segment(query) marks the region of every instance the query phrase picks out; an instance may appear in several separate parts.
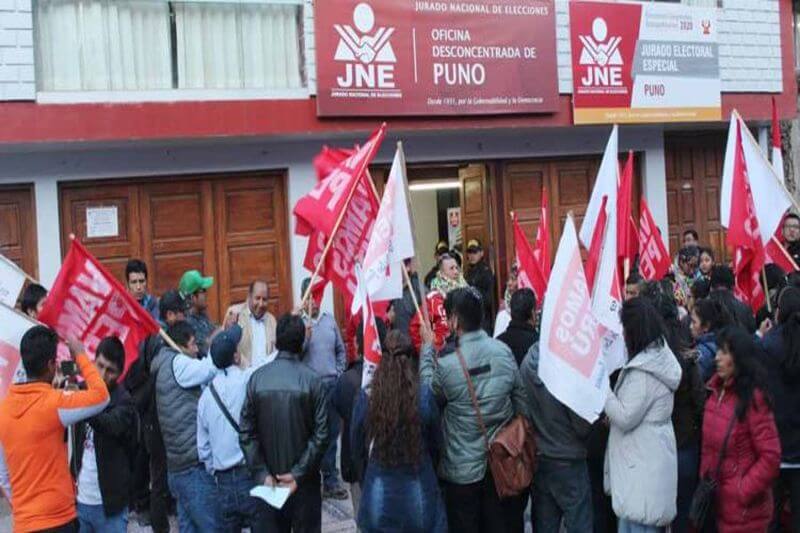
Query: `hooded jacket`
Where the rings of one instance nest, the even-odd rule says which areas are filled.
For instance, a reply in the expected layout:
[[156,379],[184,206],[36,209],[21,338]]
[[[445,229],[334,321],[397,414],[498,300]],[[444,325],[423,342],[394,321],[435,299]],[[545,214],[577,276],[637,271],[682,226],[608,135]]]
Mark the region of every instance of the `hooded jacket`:
[[75,491],[69,469],[64,429],[68,426],[100,413],[109,402],[109,395],[105,384],[94,366],[85,354],[76,356],[76,361],[88,389],[84,391],[66,391],[53,388],[49,383],[37,382],[14,384],[0,406],[0,443],[2,450],[0,457],[0,485],[10,497],[15,531],[34,531],[52,528],[66,524],[76,518]]
[[609,391],[604,410],[610,422],[609,440],[605,458],[604,487],[611,496],[615,514],[630,521],[651,526],[667,526],[676,515],[677,479],[677,458],[676,441],[671,419],[674,394],[681,380],[681,367],[677,359],[665,343],[654,343],[628,361],[622,369],[613,392]]

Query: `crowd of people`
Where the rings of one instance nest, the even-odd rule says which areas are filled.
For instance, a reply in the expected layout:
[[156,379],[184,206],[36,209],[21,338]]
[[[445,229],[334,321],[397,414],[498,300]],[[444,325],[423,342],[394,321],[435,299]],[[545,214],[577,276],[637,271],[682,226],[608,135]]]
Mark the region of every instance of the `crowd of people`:
[[[360,531],[523,532],[528,508],[533,532],[609,532],[704,531],[709,522],[693,525],[698,486],[715,486],[710,522],[719,532],[800,531],[800,273],[786,273],[771,264],[765,280],[770,304],[755,314],[734,296],[734,274],[687,230],[673,268],[663,280],[645,282],[634,267],[627,279],[620,315],[628,361],[611,376],[603,416],[589,424],[550,393],[539,375],[538,302],[532,290],[518,287],[516,266],[511,267],[501,305],[495,305],[495,278],[478,240],[467,242],[464,277],[460,257],[443,243],[436,246],[436,265],[421,283],[411,261],[406,264],[411,283],[377,320],[383,357],[368,388],[362,387],[364,340],[360,323],[343,328],[312,299],[277,318],[268,311],[270,285],[264,280],[252,280],[245,303],[229,308],[219,326],[208,317],[206,296],[214,281],[195,270],[184,273],[176,288],[155,297],[148,292],[148,267],[140,260],[129,260],[125,273],[128,291],[160,323],[169,339],[155,334],[142,342],[135,362],[124,376],[125,350],[117,337],[104,338],[91,361],[80,342],[68,340],[73,365],[56,363],[58,336],[44,325],[30,328],[19,346],[27,381],[12,385],[0,406],[0,486],[11,504],[15,531],[126,531],[130,515],[159,533],[169,531],[169,514],[177,513],[180,532],[321,531],[322,499],[351,499]],[[528,489],[502,498],[487,459],[487,444],[511,419],[521,416],[531,424],[536,447],[536,472]],[[288,488],[291,495],[279,510],[249,494],[260,484]],[[35,319],[47,294],[42,286],[28,285],[21,299],[21,310]],[[783,226],[788,252],[800,262],[800,218],[789,214]],[[311,283],[305,279],[298,302]]]

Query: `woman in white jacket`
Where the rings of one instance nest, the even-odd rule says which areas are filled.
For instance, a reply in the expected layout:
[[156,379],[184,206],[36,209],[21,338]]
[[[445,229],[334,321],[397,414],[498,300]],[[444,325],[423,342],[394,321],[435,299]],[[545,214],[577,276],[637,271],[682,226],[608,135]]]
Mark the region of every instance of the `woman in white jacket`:
[[638,297],[626,302],[622,307],[621,318],[629,359],[622,369],[613,392],[609,391],[605,406],[605,412],[609,420],[610,432],[605,461],[605,488],[612,498],[613,509],[619,520],[618,533],[648,533],[662,531],[676,516],[677,470],[676,442],[671,419],[674,393],[678,387],[681,377],[681,365],[665,343],[662,319],[650,302]]

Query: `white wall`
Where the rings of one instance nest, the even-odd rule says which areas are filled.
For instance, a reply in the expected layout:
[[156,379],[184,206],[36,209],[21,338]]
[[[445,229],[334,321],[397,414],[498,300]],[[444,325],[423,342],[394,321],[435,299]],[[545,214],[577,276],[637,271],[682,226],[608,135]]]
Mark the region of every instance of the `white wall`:
[[35,81],[31,0],[0,0],[0,100],[33,100],[35,96]]
[[[57,185],[60,181],[115,178],[275,169],[288,169],[288,208],[313,187],[316,177],[310,161],[324,143],[347,147],[360,140],[354,137],[326,138],[326,139],[283,141],[260,139],[243,141],[228,139],[189,144],[87,146],[77,147],[54,146],[23,152],[0,148],[0,183],[35,183],[40,278],[48,286],[55,278],[61,259]],[[404,133],[391,131],[375,161],[390,164],[396,140],[403,139],[408,162],[460,162],[602,153],[610,127],[574,127],[540,130],[470,131],[462,134],[427,132]],[[657,224],[667,228],[663,144],[663,133],[660,127],[629,126],[620,128],[620,153],[630,149],[644,152],[644,190]],[[302,266],[306,245],[305,238],[294,236],[294,219],[290,216],[290,242],[293,294],[297,295],[302,279],[309,275]],[[423,259],[430,255],[430,250],[421,250]]]
[[410,192],[410,199],[414,220],[418,271],[420,279],[433,267],[433,251],[438,241],[438,213],[437,192],[432,190]]

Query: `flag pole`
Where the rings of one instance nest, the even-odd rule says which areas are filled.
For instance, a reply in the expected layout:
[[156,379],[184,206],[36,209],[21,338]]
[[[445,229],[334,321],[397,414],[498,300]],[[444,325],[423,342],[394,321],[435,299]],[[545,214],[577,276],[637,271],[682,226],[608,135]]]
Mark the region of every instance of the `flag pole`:
[[[315,280],[319,273],[331,246],[333,242],[333,238],[338,230],[343,220],[344,216],[358,186],[361,175],[355,177],[356,178],[344,204],[328,239],[318,262],[313,272],[308,286],[303,296],[299,307],[302,309],[305,305],[311,292]],[[373,144],[372,149],[365,160],[370,161],[377,147]],[[365,165],[364,172],[367,173],[368,180],[371,184],[374,192],[376,192],[368,171],[367,165]],[[382,126],[385,127],[385,122]]]
[[768,313],[772,314],[772,307],[769,294],[769,289],[767,279],[765,266],[762,266],[762,275],[764,286],[766,305]]

